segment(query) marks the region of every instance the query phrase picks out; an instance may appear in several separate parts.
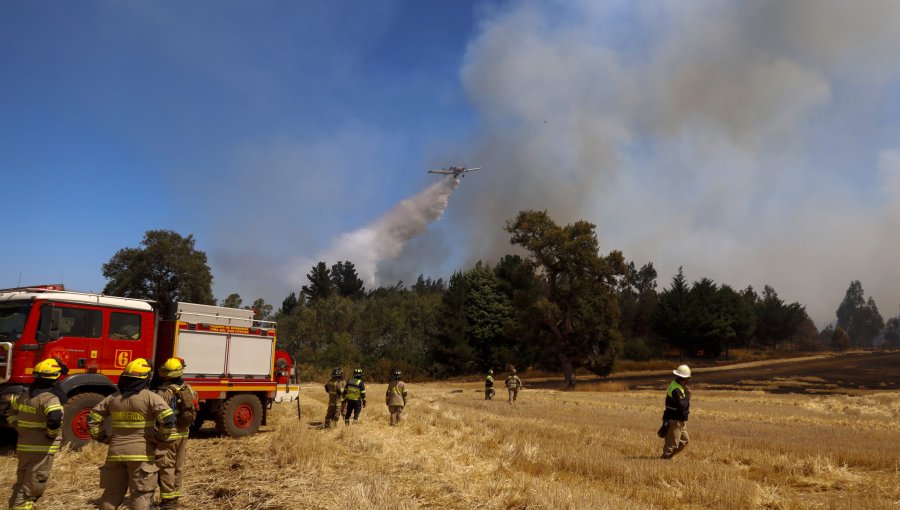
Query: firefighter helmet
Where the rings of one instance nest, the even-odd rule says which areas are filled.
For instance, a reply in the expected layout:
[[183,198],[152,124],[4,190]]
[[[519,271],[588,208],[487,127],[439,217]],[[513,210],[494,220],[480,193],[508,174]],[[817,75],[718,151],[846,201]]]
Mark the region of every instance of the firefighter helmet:
[[402,372],[400,370],[396,370],[392,372],[392,377],[399,380],[402,376]]
[[362,377],[363,373],[363,370],[360,368],[356,368],[358,369],[354,369],[353,373],[354,377],[358,377],[356,378]]
[[687,379],[691,377],[691,369],[686,365],[680,365],[677,369],[673,371],[673,374],[681,378]]
[[336,379],[339,378],[343,377],[343,372],[341,368],[334,368],[332,371],[331,376]]
[[37,378],[48,379],[53,380],[58,379],[62,372],[62,368],[59,362],[51,357],[40,362],[34,367],[32,375]]
[[488,372],[489,375],[493,375],[494,373],[492,369],[489,369]]
[[176,357],[168,359],[158,370],[159,375],[167,379],[177,378],[183,376],[186,365],[183,359]]
[[145,379],[149,377],[152,372],[152,368],[145,358],[138,358],[128,363],[125,367],[121,375],[125,377],[130,377],[140,379]]

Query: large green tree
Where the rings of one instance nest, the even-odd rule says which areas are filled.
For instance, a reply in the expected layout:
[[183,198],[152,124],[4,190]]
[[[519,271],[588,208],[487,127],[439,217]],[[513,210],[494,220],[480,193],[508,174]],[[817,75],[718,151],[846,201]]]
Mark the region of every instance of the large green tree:
[[237,292],[230,294],[224,299],[219,303],[219,306],[231,308],[241,308],[243,301],[241,297]]
[[314,302],[319,300],[326,299],[335,294],[334,285],[331,278],[331,272],[325,263],[321,261],[317,265],[313,266],[311,270],[307,275],[309,285],[302,286],[301,293],[304,297],[306,302]]
[[138,248],[124,248],[115,253],[109,261],[102,266],[102,274],[108,281],[103,290],[104,294],[153,300],[162,303],[168,303],[180,301],[204,304],[214,304],[215,300],[212,293],[212,277],[205,252],[196,249],[193,235],[183,236],[171,230],[151,230],[146,232]]
[[349,261],[339,261],[331,267],[331,281],[337,293],[342,296],[354,299],[359,299],[365,295],[364,282],[360,279],[353,263]]
[[773,348],[777,348],[778,344],[795,336],[798,332],[800,327],[807,318],[805,307],[796,302],[788,304],[782,300],[771,286],[766,285],[756,305],[756,337],[760,342]]
[[851,346],[872,347],[876,338],[881,334],[885,326],[884,321],[874,301],[871,297],[867,301],[860,281],[856,280],[851,282],[840,305],[836,312],[837,318],[837,325],[843,329],[849,337]]
[[569,387],[575,386],[575,370],[582,366],[600,375],[610,373],[621,345],[621,336],[617,329],[618,305],[615,290],[618,278],[624,275],[625,263],[621,253],[615,250],[605,257],[600,255],[594,225],[586,221],[580,221],[564,226],[557,225],[545,211],[524,210],[516,218],[507,222],[506,229],[511,235],[511,242],[528,250],[528,261],[538,269],[537,274],[541,282],[541,295],[532,308],[532,316],[539,326],[547,330],[545,349],[557,358]]
[[689,353],[693,348],[693,327],[689,313],[690,306],[689,299],[689,290],[683,270],[680,266],[678,271],[673,278],[669,288],[659,294],[658,305],[652,317],[652,328],[655,333],[684,354]]

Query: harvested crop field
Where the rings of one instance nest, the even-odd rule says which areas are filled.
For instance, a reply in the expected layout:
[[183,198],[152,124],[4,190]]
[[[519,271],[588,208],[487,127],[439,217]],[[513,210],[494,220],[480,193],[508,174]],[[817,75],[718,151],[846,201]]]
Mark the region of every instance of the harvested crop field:
[[[813,395],[695,389],[690,426],[691,444],[673,461],[658,460],[662,443],[655,435],[664,399],[660,391],[562,392],[546,389],[525,389],[514,407],[507,404],[502,390],[494,401],[485,402],[478,383],[410,384],[411,398],[403,425],[389,428],[387,410],[381,398],[385,385],[370,384],[370,399],[360,425],[322,431],[318,426],[325,411],[325,395],[320,385],[304,387],[304,417],[298,421],[294,404],[277,405],[261,434],[240,440],[212,437],[191,440],[183,509],[410,509],[419,508],[484,509],[777,508],[782,509],[823,508],[883,509],[900,507],[900,392],[870,392],[858,395]],[[103,462],[105,445],[93,445],[80,452],[64,451],[59,455],[46,496],[39,502],[44,509],[89,508],[99,495],[97,467]],[[15,457],[0,458],[0,482],[8,488],[14,479]]]

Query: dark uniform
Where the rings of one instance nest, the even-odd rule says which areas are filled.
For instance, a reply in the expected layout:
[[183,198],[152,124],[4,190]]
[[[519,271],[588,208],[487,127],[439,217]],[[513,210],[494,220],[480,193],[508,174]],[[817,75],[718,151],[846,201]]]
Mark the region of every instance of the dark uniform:
[[669,459],[685,448],[689,441],[686,425],[690,411],[690,396],[683,385],[678,380],[674,380],[668,385],[665,403],[665,410],[663,416],[664,426],[667,427],[662,458]]
[[361,380],[362,374],[362,370],[358,369],[354,371],[354,376],[347,384],[343,392],[343,396],[347,404],[345,415],[344,414],[345,425],[349,425],[351,414],[355,422],[358,422],[360,413],[366,402],[366,391],[364,382]]
[[[35,382],[29,390],[13,398],[7,417],[8,423],[16,428],[18,434],[17,451],[18,463],[15,481],[9,503],[10,510],[30,510],[34,508],[34,503],[43,495],[50,475],[55,453],[59,450],[61,438],[60,433],[62,427],[63,409],[58,396],[53,392],[52,382],[48,380],[40,381],[36,366],[35,373]],[[38,363],[38,367],[43,366],[46,362]]]

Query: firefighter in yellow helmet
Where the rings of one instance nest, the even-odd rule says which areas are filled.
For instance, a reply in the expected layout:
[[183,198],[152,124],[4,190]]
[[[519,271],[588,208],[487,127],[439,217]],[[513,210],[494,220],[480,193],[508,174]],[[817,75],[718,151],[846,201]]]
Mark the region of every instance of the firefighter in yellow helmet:
[[55,454],[60,446],[63,415],[63,408],[58,395],[54,391],[54,385],[61,375],[65,373],[65,366],[55,359],[45,359],[35,366],[32,373],[34,381],[25,392],[16,396],[12,401],[7,419],[9,424],[15,427],[18,433],[17,452],[18,462],[16,478],[9,501],[9,508],[13,510],[30,510],[35,508],[34,504],[44,493],[50,474]]
[[485,388],[484,392],[485,400],[491,400],[495,394],[494,385],[493,370],[489,369],[487,375],[485,379]]
[[401,380],[402,374],[400,370],[395,370],[392,374],[391,379],[388,385],[386,393],[386,404],[388,407],[390,415],[390,426],[399,425],[402,417],[402,411],[407,403],[408,398],[408,394],[405,383]]
[[520,378],[518,377],[516,369],[513,368],[508,376],[505,381],[505,385],[508,390],[508,402],[511,406],[515,400],[516,401],[519,390],[524,386]]
[[358,422],[360,413],[366,404],[366,391],[365,384],[362,380],[363,372],[362,368],[358,368],[353,370],[353,376],[348,382],[343,391],[343,396],[346,401],[347,405],[344,417],[345,425],[349,425],[352,414],[354,422]]
[[156,462],[156,451],[170,436],[175,429],[176,416],[166,401],[148,388],[152,371],[151,365],[142,357],[127,364],[118,381],[118,391],[106,398],[94,407],[88,417],[89,432],[94,439],[109,445],[106,461],[100,472],[100,485],[103,490],[99,506],[99,510],[116,510],[125,499],[126,493],[130,493],[132,510],[148,510],[157,485],[158,468]]
[[330,381],[325,384],[325,389],[329,398],[324,425],[326,429],[337,425],[339,417],[339,406],[341,411],[345,411],[345,406],[343,398],[343,393],[346,385],[344,378],[343,371],[339,368],[335,368],[332,372]]
[[160,509],[177,509],[179,499],[182,495],[181,490],[182,473],[185,463],[189,429],[196,419],[198,395],[183,379],[185,364],[181,358],[170,358],[157,370],[161,380],[155,392],[166,401],[176,417],[176,430],[170,435],[171,441],[161,443],[157,449],[157,466],[159,467]]

